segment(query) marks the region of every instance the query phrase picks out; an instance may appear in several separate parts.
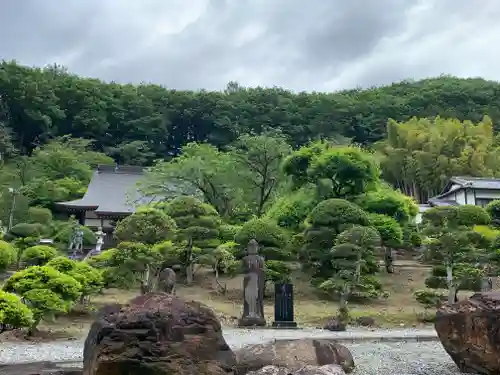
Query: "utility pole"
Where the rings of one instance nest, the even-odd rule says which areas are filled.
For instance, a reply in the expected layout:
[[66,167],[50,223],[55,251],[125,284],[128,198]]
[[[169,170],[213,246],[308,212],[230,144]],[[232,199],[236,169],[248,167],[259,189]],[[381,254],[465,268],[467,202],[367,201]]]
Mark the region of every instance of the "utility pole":
[[16,193],[17,193],[16,189],[12,188],[7,189],[9,190],[9,191],[12,195],[12,200],[11,207],[9,215],[9,222],[8,229],[9,231],[12,229],[13,225],[13,221],[14,213],[16,202]]

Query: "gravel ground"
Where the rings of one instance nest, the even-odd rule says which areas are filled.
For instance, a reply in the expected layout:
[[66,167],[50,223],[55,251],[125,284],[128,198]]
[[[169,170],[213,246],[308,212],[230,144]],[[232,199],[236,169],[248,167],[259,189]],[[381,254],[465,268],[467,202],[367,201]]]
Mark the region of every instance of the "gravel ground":
[[[402,341],[398,342],[371,342],[345,343],[354,356],[357,368],[353,375],[456,375],[460,373],[438,341],[419,342]],[[81,361],[83,349],[83,340],[75,341],[44,343],[37,344],[17,343],[0,343],[0,364],[41,361]],[[224,334],[229,345],[236,349],[246,345],[276,339],[310,337],[334,337],[339,335],[320,330],[297,330],[293,331],[271,330],[243,330],[234,329],[225,330]],[[357,330],[342,333],[342,338],[366,335],[375,336],[391,336],[398,337],[404,334],[410,336],[420,333],[414,330],[386,331],[380,331],[374,332]]]
[[351,350],[355,361],[356,369],[352,375],[457,375],[461,373],[448,355],[444,350],[439,342],[400,342],[398,343],[372,343],[350,344],[345,345]]

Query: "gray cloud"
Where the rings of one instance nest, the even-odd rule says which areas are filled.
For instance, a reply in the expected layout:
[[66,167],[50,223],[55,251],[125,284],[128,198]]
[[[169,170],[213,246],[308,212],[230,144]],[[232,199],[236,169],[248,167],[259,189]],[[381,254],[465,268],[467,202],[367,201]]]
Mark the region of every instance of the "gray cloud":
[[496,47],[500,42],[500,3],[496,0],[471,1],[467,0],[313,0],[146,0],[139,1],[115,0],[22,0],[3,0],[0,9],[0,59],[15,59],[24,64],[40,66],[55,63],[61,64],[78,74],[123,82],[152,82],[179,89],[222,89],[229,80],[235,80],[245,86],[282,86],[296,90],[331,90],[385,84],[397,80],[449,74],[464,76],[479,76],[500,80],[497,64],[500,54]]

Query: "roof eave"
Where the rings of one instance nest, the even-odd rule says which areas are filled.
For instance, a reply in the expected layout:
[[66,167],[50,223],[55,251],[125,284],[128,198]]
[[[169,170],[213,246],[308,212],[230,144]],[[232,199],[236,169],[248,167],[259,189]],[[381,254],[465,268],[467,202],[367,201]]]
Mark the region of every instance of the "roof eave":
[[122,212],[104,211],[95,211],[95,214],[99,217],[109,216],[124,217],[133,214],[133,212]]
[[93,211],[97,210],[99,206],[97,205],[92,205],[84,204],[77,202],[57,202],[53,204],[58,208],[62,208],[76,210],[89,211]]
[[449,196],[454,193],[461,190],[467,188],[461,185],[456,188],[452,189],[451,189],[440,194],[436,196],[429,198],[429,201],[433,199],[435,199],[439,200],[445,197]]

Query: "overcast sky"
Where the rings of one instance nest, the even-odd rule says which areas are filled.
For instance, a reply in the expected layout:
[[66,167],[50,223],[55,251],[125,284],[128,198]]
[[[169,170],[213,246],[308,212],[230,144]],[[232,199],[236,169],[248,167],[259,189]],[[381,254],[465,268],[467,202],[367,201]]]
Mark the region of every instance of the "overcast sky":
[[234,80],[245,86],[281,86],[295,90],[314,90],[321,91],[386,84],[397,80],[450,74],[464,77],[479,76],[500,81],[500,0],[134,0],[0,0],[0,59],[15,59],[24,64],[41,66],[56,63],[64,65],[77,74],[124,82],[151,82],[178,89],[223,89],[228,81]]

